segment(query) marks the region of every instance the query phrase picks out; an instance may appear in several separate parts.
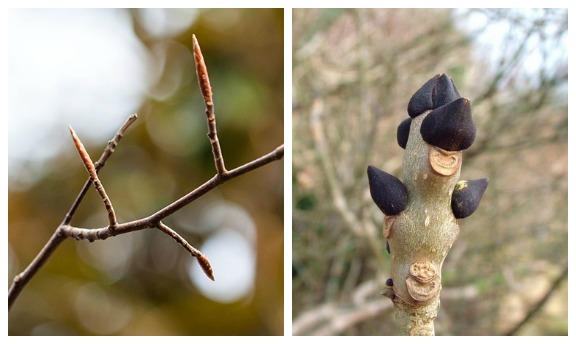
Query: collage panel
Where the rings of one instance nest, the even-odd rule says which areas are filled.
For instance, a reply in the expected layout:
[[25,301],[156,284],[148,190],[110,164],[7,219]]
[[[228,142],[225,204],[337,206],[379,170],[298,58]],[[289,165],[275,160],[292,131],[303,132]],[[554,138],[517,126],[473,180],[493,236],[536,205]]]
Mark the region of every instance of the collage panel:
[[568,53],[567,49],[568,9],[550,9],[296,8],[292,14],[293,107],[292,178],[292,334],[297,336],[468,335],[567,335],[568,215]]
[[178,8],[42,9],[9,9],[10,43],[10,101],[8,147],[8,268],[9,290],[8,335],[22,335],[126,335],[281,336],[284,332],[284,9],[196,9]]

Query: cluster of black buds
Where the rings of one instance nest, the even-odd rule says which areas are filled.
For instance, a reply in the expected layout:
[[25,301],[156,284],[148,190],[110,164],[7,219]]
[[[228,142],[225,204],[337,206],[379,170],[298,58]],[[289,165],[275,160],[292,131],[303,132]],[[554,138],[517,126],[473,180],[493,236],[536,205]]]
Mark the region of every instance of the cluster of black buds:
[[[445,74],[439,74],[427,81],[411,98],[408,105],[408,112],[409,118],[400,123],[397,132],[397,141],[402,148],[406,150],[412,119],[429,111],[421,124],[420,133],[424,141],[437,149],[437,154],[443,159],[438,159],[438,165],[433,168],[436,173],[448,175],[451,170],[452,162],[459,157],[454,153],[470,148],[476,136],[476,127],[472,118],[470,102],[467,98],[461,97],[452,80]],[[410,196],[402,182],[397,178],[373,166],[368,166],[368,176],[371,196],[383,213],[390,216],[399,214],[406,208]],[[477,208],[488,183],[488,178],[458,182],[452,194],[451,206],[455,217],[459,219],[470,216]]]

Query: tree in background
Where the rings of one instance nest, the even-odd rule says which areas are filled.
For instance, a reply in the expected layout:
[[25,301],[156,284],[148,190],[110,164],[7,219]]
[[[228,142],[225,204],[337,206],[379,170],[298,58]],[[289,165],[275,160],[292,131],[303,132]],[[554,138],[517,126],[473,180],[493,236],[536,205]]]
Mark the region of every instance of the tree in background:
[[[567,334],[566,288],[567,264],[567,54],[565,46],[567,31],[567,12],[563,10],[478,10],[462,11],[413,9],[381,10],[308,9],[293,11],[293,296],[293,334],[396,334],[391,302],[379,294],[385,289],[390,265],[383,235],[381,213],[372,203],[366,180],[366,167],[371,164],[400,177],[403,153],[396,141],[396,127],[406,116],[407,99],[427,80],[436,74],[446,72],[453,78],[460,92],[470,98],[478,135],[473,146],[464,152],[463,175],[470,179],[490,177],[490,185],[475,215],[462,221],[462,230],[443,266],[442,306],[435,324],[437,334],[469,335],[528,334]],[[495,27],[502,44],[495,58],[472,44],[484,33],[493,32]],[[482,24],[470,33],[459,27],[459,23],[480,19]]]
[[[192,257],[171,239],[160,233],[146,230],[93,243],[65,241],[19,297],[9,314],[9,333],[13,335],[36,334],[60,334],[204,335],[283,334],[283,166],[278,163],[246,175],[243,181],[229,181],[226,188],[218,189],[172,216],[166,223],[179,232],[191,243],[200,246],[214,236],[221,240],[246,237],[255,260],[249,293],[231,300],[218,300],[210,297],[191,279]],[[122,222],[137,219],[165,206],[214,175],[211,147],[206,137],[204,101],[199,93],[192,54],[192,32],[199,38],[209,68],[218,119],[218,131],[227,166],[237,166],[264,154],[283,140],[283,10],[199,10],[196,19],[185,30],[173,37],[156,37],[144,28],[141,10],[120,10],[121,15],[131,18],[135,35],[161,68],[145,100],[135,110],[140,118],[128,131],[100,176]],[[65,150],[34,170],[30,168],[24,172],[38,175],[37,182],[23,186],[20,175],[9,175],[9,281],[31,261],[59,224],[85,179],[86,175],[72,146],[65,146]],[[100,198],[95,191],[90,189],[72,224],[87,228],[98,227],[108,222]],[[83,141],[89,153],[102,151],[107,139],[113,136],[112,130],[104,139]],[[70,140],[65,125],[61,131],[48,134]],[[40,17],[55,14],[47,10],[32,10]],[[114,125],[119,125],[131,113],[121,113]],[[52,148],[48,139],[38,150]],[[85,132],[71,122],[80,136]],[[215,270],[217,281],[226,279]],[[44,41],[51,37],[37,36]],[[217,289],[217,282],[210,288]]]

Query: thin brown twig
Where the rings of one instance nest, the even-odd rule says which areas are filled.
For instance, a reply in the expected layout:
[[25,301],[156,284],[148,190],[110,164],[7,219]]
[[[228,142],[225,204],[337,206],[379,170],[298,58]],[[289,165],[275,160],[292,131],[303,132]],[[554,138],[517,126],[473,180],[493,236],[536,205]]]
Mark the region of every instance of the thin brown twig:
[[[388,312],[392,311],[393,305],[384,298],[372,298],[378,289],[382,288],[384,282],[381,280],[370,280],[360,285],[352,291],[349,303],[339,301],[337,302],[327,302],[310,309],[302,313],[293,319],[292,334],[300,336],[304,335],[311,336],[332,336],[340,334],[360,323],[376,318],[381,317]],[[472,285],[449,288],[442,291],[443,297],[447,300],[467,300],[472,299],[478,296],[478,289]]]
[[329,188],[333,205],[353,234],[366,241],[374,255],[378,260],[380,264],[385,264],[385,259],[379,241],[375,240],[377,231],[376,227],[370,222],[361,221],[353,210],[344,194],[342,185],[335,171],[337,171],[331,158],[332,154],[329,153],[324,129],[322,125],[322,117],[324,114],[324,104],[323,100],[319,98],[315,98],[312,107],[310,117],[310,127],[314,144]]
[[216,120],[214,110],[214,105],[212,95],[212,90],[205,62],[199,45],[195,35],[193,35],[193,45],[195,64],[200,90],[202,94],[206,108],[206,114],[208,122],[208,127],[209,131],[208,135],[212,148],[216,168],[218,175],[225,176],[227,173],[217,133]]
[[160,230],[174,239],[195,257],[196,257],[200,266],[204,272],[210,279],[214,281],[215,279],[211,265],[208,259],[199,250],[195,248],[191,245],[181,236],[176,232],[162,222],[159,222],[156,227]]
[[509,336],[517,335],[520,330],[532,319],[539,313],[546,304],[550,298],[559,288],[564,280],[568,279],[568,266],[566,265],[563,271],[552,283],[550,287],[547,292],[543,295],[541,299],[532,306],[530,308],[521,321],[517,323],[514,327],[505,333],[504,335]]
[[100,196],[103,202],[108,214],[109,222],[111,229],[115,228],[117,224],[116,216],[111,202],[100,180],[99,180],[95,166],[93,162],[81,141],[71,126],[69,126],[70,132],[75,145],[83,163],[89,174],[92,182]]

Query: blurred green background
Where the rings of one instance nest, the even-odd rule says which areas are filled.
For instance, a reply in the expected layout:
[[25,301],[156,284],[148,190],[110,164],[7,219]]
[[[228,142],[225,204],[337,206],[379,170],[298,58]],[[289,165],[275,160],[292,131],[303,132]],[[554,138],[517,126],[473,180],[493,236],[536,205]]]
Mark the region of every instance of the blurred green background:
[[461,179],[489,178],[490,182],[476,213],[460,221],[461,232],[443,265],[441,305],[435,324],[436,335],[566,335],[568,331],[567,288],[568,244],[568,129],[567,88],[568,84],[567,9],[495,9],[491,10],[401,9],[294,9],[293,14],[293,178],[293,269],[293,333],[297,335],[387,335],[399,333],[394,323],[392,302],[380,294],[389,275],[390,263],[382,233],[383,216],[370,197],[366,172],[367,165],[372,165],[400,177],[404,153],[395,140],[397,127],[407,116],[408,99],[435,74],[446,72],[452,77],[461,95],[470,99],[477,132],[475,143],[464,152]]
[[[72,125],[95,161],[109,140],[130,114],[137,111],[139,118],[127,132],[100,175],[120,222],[146,217],[195,188],[215,174],[204,111],[193,64],[191,38],[193,32],[199,40],[212,82],[219,136],[228,170],[276,149],[283,141],[284,10],[280,9],[169,9],[129,9],[51,10],[29,9],[9,11],[10,41],[9,186],[8,283],[30,263],[60,223],[88,176],[69,137],[67,123]],[[65,240],[23,291],[8,314],[9,335],[283,335],[283,311],[283,161],[278,161],[229,181],[164,221],[202,251],[212,260],[216,282],[196,278],[197,264],[175,240],[151,228],[93,243]],[[71,224],[91,228],[106,226],[106,213],[95,190],[90,190]],[[99,44],[106,48],[92,52],[90,47]],[[106,46],[117,37],[122,44]],[[127,55],[120,55],[121,49],[131,49]],[[211,247],[219,247],[211,258]],[[39,85],[48,85],[39,93]],[[40,45],[42,54],[34,53]]]

